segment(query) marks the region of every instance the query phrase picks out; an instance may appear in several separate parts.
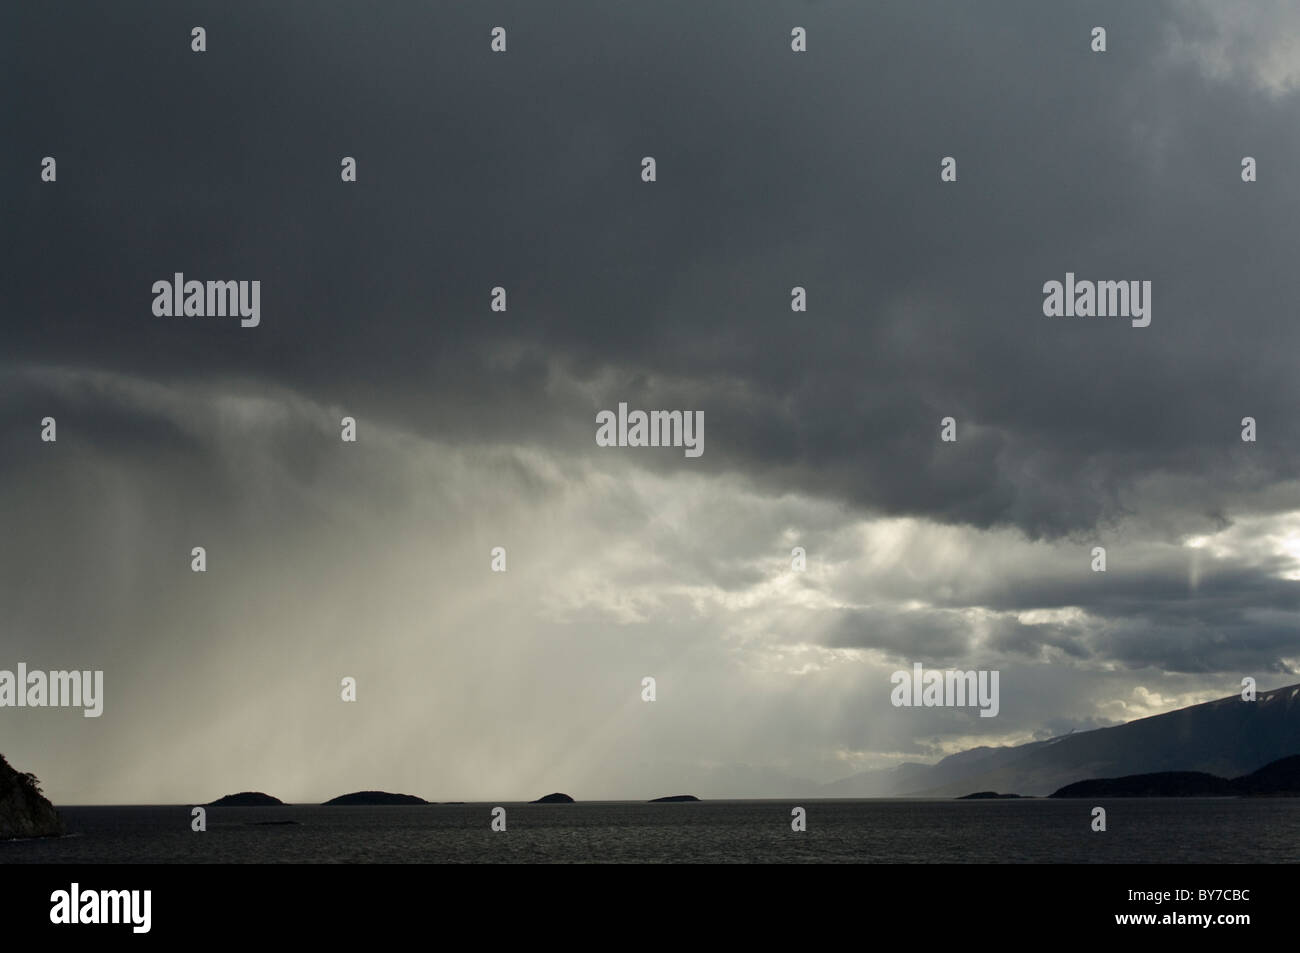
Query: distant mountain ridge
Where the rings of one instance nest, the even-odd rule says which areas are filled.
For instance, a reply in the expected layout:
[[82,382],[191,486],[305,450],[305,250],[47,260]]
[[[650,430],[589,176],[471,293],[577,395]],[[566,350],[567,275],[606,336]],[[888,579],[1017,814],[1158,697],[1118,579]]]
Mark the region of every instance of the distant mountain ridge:
[[1255,702],[1246,702],[1236,695],[1110,727],[1085,731],[1013,747],[979,747],[949,756],[934,765],[910,764],[861,774],[822,786],[822,795],[834,797],[958,797],[973,791],[1011,791],[1043,797],[1077,781],[1168,772],[1198,772],[1224,779],[1245,776],[1268,764],[1300,753],[1300,684],[1259,693]]

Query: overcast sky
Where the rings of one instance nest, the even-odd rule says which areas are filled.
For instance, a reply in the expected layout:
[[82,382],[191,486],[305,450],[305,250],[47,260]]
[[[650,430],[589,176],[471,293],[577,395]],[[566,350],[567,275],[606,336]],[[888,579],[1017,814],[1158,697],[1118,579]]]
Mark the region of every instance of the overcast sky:
[[[1300,681],[1300,377],[1299,373],[1300,9],[1293,3],[645,2],[527,3],[21,4],[4,9],[0,237],[0,668],[103,669],[105,712],[0,709],[0,750],[60,803],[192,803],[251,788],[295,802],[378,788],[442,800],[522,800],[560,789],[581,799],[696,794],[783,795],[877,767],[1096,727],[1234,693],[1246,674],[1268,688]],[[1000,670],[1000,713],[891,707],[889,673],[912,666]],[[1044,317],[1042,285],[1066,275],[1153,282],[1151,320]],[[705,450],[597,447],[595,413],[618,406],[704,411]],[[153,282],[185,277],[261,281],[261,322],[153,315]],[[340,182],[341,157],[357,158],[358,182]],[[490,52],[491,27],[506,27],[507,53]],[[941,157],[957,158],[958,181],[940,182]],[[191,572],[191,547],[206,547],[208,572]],[[808,52],[790,51],[792,27],[807,28]],[[57,418],[57,443],[40,441],[42,417]],[[207,52],[191,52],[191,27],[207,28]],[[790,311],[794,285],[807,288],[808,312]],[[1241,181],[1242,157],[1258,159],[1258,182]],[[1240,440],[1242,417],[1257,418],[1258,442]],[[1107,27],[1107,52],[1091,52],[1092,27]],[[357,418],[357,442],[340,440],[342,416]],[[944,416],[957,419],[957,443],[939,441]],[[658,181],[641,181],[641,157],[656,157]],[[507,288],[508,312],[488,309],[496,285]],[[1107,573],[1090,571],[1095,545],[1107,547]],[[39,181],[43,156],[57,159],[57,181]],[[506,547],[507,572],[490,571],[494,546]],[[344,676],[357,679],[357,702],[339,699]],[[792,547],[807,549],[807,571],[791,571]],[[657,679],[657,701],[641,701],[643,677]]]

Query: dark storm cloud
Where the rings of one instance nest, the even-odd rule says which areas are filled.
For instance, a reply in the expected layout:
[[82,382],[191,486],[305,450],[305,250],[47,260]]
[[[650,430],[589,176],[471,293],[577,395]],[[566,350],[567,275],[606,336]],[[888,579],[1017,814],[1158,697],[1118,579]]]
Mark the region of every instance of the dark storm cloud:
[[[1120,489],[1145,476],[1202,471],[1201,509],[1226,505],[1235,491],[1265,486],[1296,463],[1294,273],[1295,219],[1298,101],[1266,96],[1243,79],[1208,81],[1190,60],[1168,56],[1170,36],[1203,34],[1195,7],[1103,4],[1079,12],[1023,2],[988,8],[948,2],[865,9],[853,4],[425,7],[369,11],[304,4],[181,12],[169,5],[97,11],[69,5],[66,20],[31,7],[11,13],[6,139],[24,145],[4,156],[7,284],[3,346],[10,361],[88,366],[171,380],[258,379],[457,439],[562,440],[587,453],[595,410],[657,389],[671,405],[704,408],[710,436],[699,470],[733,469],[767,487],[817,493],[870,509],[1054,535],[1116,515]],[[261,279],[264,323],[253,331],[221,318],[153,318],[149,285],[179,269],[191,277]],[[1042,317],[1040,286],[1072,269],[1082,277],[1152,279],[1153,324]],[[599,386],[588,400],[559,399],[547,387],[556,374]],[[1262,420],[1248,470],[1235,433],[1244,414]],[[1260,157],[1261,182],[1246,187],[1237,176],[1241,154]],[[508,54],[490,54],[487,29],[501,22],[511,31]],[[1110,28],[1110,52],[1088,52],[1088,30],[1097,22]],[[37,161],[48,153],[60,160],[57,186],[37,181]],[[511,294],[508,314],[488,312],[488,290],[501,283]],[[808,27],[811,53],[789,53],[789,27]],[[959,444],[938,443],[939,417],[958,418]],[[188,51],[190,25],[208,27],[209,53]],[[959,183],[938,182],[940,156],[958,157]],[[360,182],[338,182],[340,156],[357,156]],[[657,156],[661,181],[640,183],[639,158]],[[810,312],[790,313],[789,288],[808,287]]]
[[826,643],[832,647],[877,648],[889,650],[893,654],[914,654],[919,658],[945,658],[966,653],[969,628],[967,622],[956,612],[919,611],[907,613],[892,611],[851,610],[840,614],[828,633]]
[[[1296,656],[1295,629],[1300,623],[1300,582],[1295,579],[1297,560],[1284,542],[1295,527],[1263,516],[1228,528],[1197,548],[1123,537],[1109,545],[1107,572],[1092,572],[1091,543],[1080,545],[1062,540],[1051,546],[1004,538],[989,540],[970,532],[938,538],[922,531],[899,542],[870,536],[864,545],[869,560],[884,548],[891,557],[861,574],[846,574],[834,591],[838,599],[889,606],[885,624],[875,621],[881,610],[832,612],[820,641],[828,645],[880,649],[895,657],[958,662],[983,652],[1041,661],[1062,657],[1088,665],[1115,663],[1131,668],[1191,673],[1253,671],[1293,675]],[[908,604],[924,607],[898,611]]]
[[[1229,691],[1240,673],[1290,674],[1300,586],[1268,520],[1300,507],[1295,319],[1300,97],[1257,76],[1282,62],[1255,49],[1300,19],[1278,11],[1229,21],[1205,3],[755,3],[434,4],[21,5],[5,11],[0,162],[0,514],[5,650],[15,657],[110,669],[109,737],[27,715],[18,751],[60,766],[63,797],[189,799],[194,776],[224,787],[231,766],[299,798],[376,784],[417,787],[435,749],[446,797],[532,795],[589,775],[594,793],[643,795],[614,781],[626,752],[661,751],[756,794],[773,772],[831,778],[850,762],[1084,728]],[[1003,713],[897,713],[889,704],[888,668],[906,662],[1003,671]],[[594,413],[618,404],[705,411],[705,454],[597,450]],[[1043,317],[1041,285],[1065,275],[1154,282],[1153,323]],[[153,316],[151,284],[178,271],[193,279],[260,280],[263,321]],[[358,730],[338,708],[337,678],[350,670],[403,708]],[[636,688],[651,670],[670,705],[642,706]],[[1182,546],[1188,534],[1222,534],[1212,559]],[[510,573],[489,574],[485,553],[508,545]],[[190,546],[209,547],[210,576],[189,572]],[[359,444],[338,441],[340,415],[358,417]],[[810,53],[789,52],[793,24],[809,28]],[[1086,553],[1107,545],[1110,571],[1092,574]],[[1240,182],[1241,156],[1260,159],[1260,182]],[[1087,50],[1095,24],[1110,29],[1107,54]],[[488,30],[509,29],[509,53],[492,55]],[[45,415],[58,417],[58,445],[37,440]],[[57,184],[38,181],[43,155],[59,159]],[[208,28],[208,53],[189,52],[193,25]],[[343,155],[358,159],[358,183],[338,181]],[[638,180],[643,155],[658,158],[658,183]],[[958,183],[938,181],[944,155],[958,158]],[[1245,415],[1259,419],[1259,443],[1238,440]],[[789,311],[793,285],[808,288],[809,312]],[[790,573],[792,546],[807,547],[808,573]],[[508,288],[509,312],[488,310],[493,286]],[[957,418],[958,443],[938,441],[943,416]]]

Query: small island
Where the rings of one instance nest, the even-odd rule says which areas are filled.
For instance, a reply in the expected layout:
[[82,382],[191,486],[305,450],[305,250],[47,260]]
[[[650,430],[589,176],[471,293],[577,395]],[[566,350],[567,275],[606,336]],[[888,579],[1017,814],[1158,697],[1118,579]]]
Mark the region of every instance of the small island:
[[1161,772],[1115,778],[1090,779],[1064,786],[1052,794],[1051,798],[1146,797],[1200,797],[1231,796],[1236,793],[1230,780],[1201,772]]
[[1230,780],[1202,772],[1162,772],[1111,778],[1089,779],[1064,786],[1052,794],[1051,798],[1192,797],[1230,797],[1234,796],[1273,797],[1300,796],[1300,754],[1272,762],[1247,775]]
[[982,800],[1005,799],[1020,799],[1026,797],[1021,795],[1013,793],[1008,793],[1004,794],[991,791],[982,791],[973,793],[956,798],[962,800]]
[[58,836],[66,833],[63,821],[53,806],[42,794],[39,783],[33,774],[19,772],[12,768],[4,757],[0,754],[0,839],[31,838]]
[[284,806],[284,802],[270,795],[260,792],[241,792],[234,794],[229,794],[209,803],[204,806],[221,807],[235,806],[247,807]]
[[675,795],[651,799],[648,803],[672,803],[697,802],[701,799],[693,795]]
[[575,803],[574,799],[570,796],[566,794],[556,792],[527,803],[537,804]]
[[372,806],[424,805],[430,803],[417,796],[379,791],[360,791],[339,796],[325,802],[323,806],[356,806],[361,805]]

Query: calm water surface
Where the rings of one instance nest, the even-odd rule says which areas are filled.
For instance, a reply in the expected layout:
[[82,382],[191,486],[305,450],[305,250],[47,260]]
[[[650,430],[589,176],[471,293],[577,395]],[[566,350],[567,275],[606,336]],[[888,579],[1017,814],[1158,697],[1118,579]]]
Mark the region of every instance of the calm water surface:
[[[265,808],[209,808],[207,833],[191,832],[190,806],[60,807],[71,834],[64,838],[0,842],[0,863],[170,862],[191,863],[563,863],[586,862],[649,863],[696,862],[969,863],[1300,863],[1300,798],[1284,799],[1102,799],[1095,801],[1032,800],[979,802],[913,800],[709,801],[679,804],[588,802],[566,805],[500,804],[507,809],[508,832],[495,834],[489,827],[493,804],[363,807],[290,806]],[[807,809],[807,832],[790,831],[791,808],[797,804]],[[1108,831],[1095,834],[1090,828],[1092,806],[1106,807]],[[295,820],[298,825],[260,826],[256,821]]]

